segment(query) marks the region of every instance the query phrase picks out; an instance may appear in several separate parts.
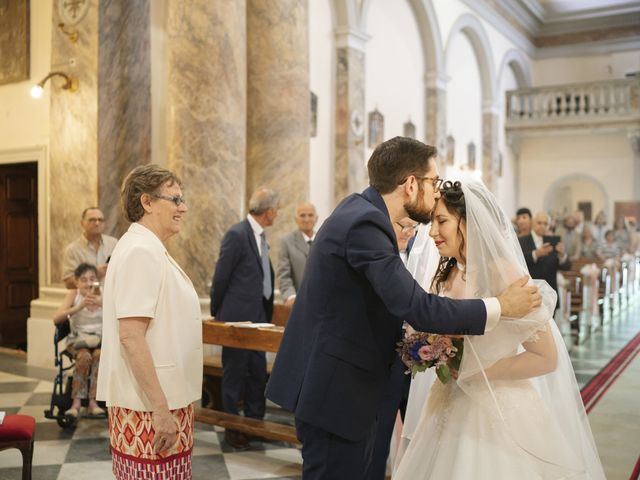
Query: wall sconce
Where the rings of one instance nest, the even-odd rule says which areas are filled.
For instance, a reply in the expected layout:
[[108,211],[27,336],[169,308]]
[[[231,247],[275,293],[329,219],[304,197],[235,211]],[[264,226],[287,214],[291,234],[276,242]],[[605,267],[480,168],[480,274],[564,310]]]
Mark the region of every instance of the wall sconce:
[[75,92],[78,87],[78,82],[77,78],[70,77],[64,73],[60,72],[51,72],[41,81],[31,89],[31,96],[34,98],[40,98],[42,94],[45,83],[51,78],[55,76],[60,76],[65,79],[65,83],[62,87],[62,89],[67,90],[71,92]]
[[78,41],[79,36],[79,32],[77,30],[70,32],[72,31],[65,30],[65,24],[63,23],[59,23],[58,26],[62,32],[63,33],[68,37],[70,42],[74,44]]

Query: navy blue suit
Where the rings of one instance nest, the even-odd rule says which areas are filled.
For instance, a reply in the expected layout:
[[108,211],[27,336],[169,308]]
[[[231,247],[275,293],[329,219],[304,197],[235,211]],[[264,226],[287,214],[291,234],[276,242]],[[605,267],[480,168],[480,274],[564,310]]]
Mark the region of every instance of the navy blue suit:
[[[249,221],[246,219],[232,226],[223,237],[211,287],[211,314],[218,320],[228,322],[250,321],[256,323],[271,322],[273,306],[273,292],[268,300],[263,297],[263,271],[255,237]],[[238,414],[237,404],[244,390],[244,412],[247,417],[263,418],[265,411],[264,391],[267,377],[265,352],[223,347],[222,352],[223,375],[222,384],[222,402],[224,411],[231,413]],[[273,285],[274,273],[270,262],[270,273]]]
[[361,194],[354,194],[343,200],[319,230],[309,256],[304,278],[288,321],[267,388],[267,398],[295,413],[298,434],[303,444],[304,478],[367,478],[376,431],[377,416],[396,356],[395,350],[403,319],[419,331],[454,334],[484,334],[486,310],[482,300],[454,300],[426,294],[407,270],[400,259],[395,236],[384,201],[374,188],[369,187]]

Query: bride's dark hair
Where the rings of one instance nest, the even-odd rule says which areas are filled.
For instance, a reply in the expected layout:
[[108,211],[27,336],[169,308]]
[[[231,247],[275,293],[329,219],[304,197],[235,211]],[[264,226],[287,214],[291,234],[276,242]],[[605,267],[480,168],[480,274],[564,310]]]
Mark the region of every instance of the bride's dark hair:
[[[460,241],[459,251],[460,257],[466,264],[465,247],[465,241],[460,228],[460,223],[466,220],[466,206],[463,192],[460,181],[445,181],[440,189],[440,196],[435,205],[432,214],[432,222],[434,213],[438,203],[443,202],[449,213],[455,216],[459,220],[457,231]],[[444,284],[447,280],[451,271],[457,262],[456,257],[441,257],[435,274],[430,287],[431,291],[440,294],[443,288]]]

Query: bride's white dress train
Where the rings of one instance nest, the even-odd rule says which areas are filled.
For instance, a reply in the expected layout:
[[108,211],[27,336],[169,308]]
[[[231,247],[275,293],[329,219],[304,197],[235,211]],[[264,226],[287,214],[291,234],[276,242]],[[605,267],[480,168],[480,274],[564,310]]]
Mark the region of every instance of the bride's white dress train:
[[[482,389],[478,397],[473,399],[453,381],[443,385],[439,380],[434,382],[411,441],[393,478],[417,480],[428,479],[451,479],[498,480],[502,479],[535,480],[551,478],[588,479],[586,472],[581,473],[576,451],[569,446],[563,432],[559,431],[533,382],[526,380],[498,381],[492,383],[492,391]],[[518,445],[517,440],[520,435],[526,435],[526,445]],[[517,425],[518,432],[509,432],[506,425]],[[501,409],[486,408],[494,403],[494,397]]]

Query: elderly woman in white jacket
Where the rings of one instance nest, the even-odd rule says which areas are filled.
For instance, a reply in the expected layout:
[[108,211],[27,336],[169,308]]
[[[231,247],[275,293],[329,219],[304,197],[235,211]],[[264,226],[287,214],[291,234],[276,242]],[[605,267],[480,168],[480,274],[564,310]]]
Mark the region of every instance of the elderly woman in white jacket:
[[105,280],[103,299],[104,322],[102,355],[98,381],[98,399],[106,401],[109,411],[109,427],[115,479],[137,478],[143,472],[152,472],[151,478],[190,479],[194,421],[192,403],[201,396],[202,365],[202,330],[199,300],[191,281],[166,250],[164,242],[179,231],[187,208],[181,190],[181,183],[175,174],[154,164],[139,166],[129,173],[122,186],[122,202],[126,217],[132,223],[113,251]]

